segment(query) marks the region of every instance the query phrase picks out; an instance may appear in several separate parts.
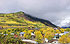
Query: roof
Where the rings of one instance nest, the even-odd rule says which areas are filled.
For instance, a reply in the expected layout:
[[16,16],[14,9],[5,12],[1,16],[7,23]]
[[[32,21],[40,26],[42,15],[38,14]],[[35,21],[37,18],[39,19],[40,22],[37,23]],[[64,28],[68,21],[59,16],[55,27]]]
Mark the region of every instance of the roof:
[[31,35],[34,35],[34,33],[31,33]]
[[46,37],[45,40],[48,40]]
[[64,33],[60,33],[59,35],[64,35]]
[[58,33],[54,34],[57,35],[58,35]]
[[21,41],[33,43],[38,43],[36,41],[24,39]]
[[26,32],[20,32],[20,34],[24,34]]
[[70,32],[66,32],[65,30],[64,34],[66,34]]
[[70,33],[65,31],[64,33],[60,33],[59,35],[63,35],[68,33]]
[[57,39],[53,39],[48,41],[51,43],[54,41],[59,41]]

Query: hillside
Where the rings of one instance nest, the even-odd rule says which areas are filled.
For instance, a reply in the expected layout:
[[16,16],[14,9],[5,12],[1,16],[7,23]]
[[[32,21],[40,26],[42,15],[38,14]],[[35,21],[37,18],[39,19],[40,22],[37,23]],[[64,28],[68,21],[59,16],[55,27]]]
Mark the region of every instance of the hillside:
[[[70,33],[68,36],[68,34],[70,30],[70,28],[65,29],[63,28],[53,28],[58,26],[56,26],[50,22],[50,21],[38,18],[31,16],[23,12],[16,12],[16,13],[2,14],[0,14],[0,44],[9,44],[7,43],[12,44],[22,44],[27,43],[25,44],[29,43],[27,44],[31,43],[30,44],[32,43],[33,44],[33,42],[26,42],[29,40],[31,40],[32,41],[32,40],[40,44],[43,43],[43,44],[45,43],[53,43],[50,41],[55,40],[56,37],[56,40],[61,42],[61,44],[63,40],[70,35]],[[62,36],[61,35],[62,33],[66,35]],[[45,41],[45,37],[48,41],[47,42]],[[27,41],[23,41],[23,40],[27,40]],[[66,36],[65,37],[65,38],[62,37]],[[69,38],[68,40],[70,40]]]
[[52,27],[58,27],[56,26],[50,22],[51,21],[40,19],[35,17],[29,16],[31,15],[26,14],[23,12],[17,12],[15,13],[4,14],[0,14],[0,26],[4,28],[7,27],[18,27],[16,26],[21,27],[45,27],[46,25]]
[[25,16],[28,20],[33,21],[38,21],[46,25],[46,26],[55,27],[59,27],[53,24],[49,21],[44,19],[37,18],[29,15],[29,14],[24,13]]

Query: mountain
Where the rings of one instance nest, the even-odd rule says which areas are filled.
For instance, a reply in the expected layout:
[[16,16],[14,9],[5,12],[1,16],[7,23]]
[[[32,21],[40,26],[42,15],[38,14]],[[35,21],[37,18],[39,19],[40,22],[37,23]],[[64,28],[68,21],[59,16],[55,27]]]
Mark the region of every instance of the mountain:
[[63,28],[70,28],[70,26],[66,27],[60,27]]
[[28,14],[24,13],[25,16],[28,20],[33,21],[38,21],[46,25],[47,26],[53,27],[57,27],[57,26],[53,24],[49,21],[44,19],[42,19],[35,17],[31,16]]
[[21,11],[19,12],[6,14],[0,14],[0,27],[6,28],[11,27],[47,27],[45,26],[54,27],[58,27],[50,22],[50,21],[38,18],[31,16],[30,15],[25,13]]

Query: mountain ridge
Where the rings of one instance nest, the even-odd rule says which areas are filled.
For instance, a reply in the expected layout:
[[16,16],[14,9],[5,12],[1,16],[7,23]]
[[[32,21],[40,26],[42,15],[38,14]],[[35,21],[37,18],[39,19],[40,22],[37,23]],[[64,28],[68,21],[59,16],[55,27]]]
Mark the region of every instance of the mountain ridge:
[[43,27],[47,26],[52,27],[59,27],[55,25],[50,22],[50,21],[42,19],[32,16],[30,16],[30,15],[25,13],[21,11],[20,12],[12,13],[5,14],[4,12],[4,14],[0,14],[0,26],[7,27],[22,26],[23,28],[23,26],[28,27]]
[[24,15],[30,18],[31,18],[31,20],[39,21],[44,24],[48,26],[51,25],[51,27],[59,27],[55,25],[48,20],[43,19],[32,16],[28,14],[24,13]]

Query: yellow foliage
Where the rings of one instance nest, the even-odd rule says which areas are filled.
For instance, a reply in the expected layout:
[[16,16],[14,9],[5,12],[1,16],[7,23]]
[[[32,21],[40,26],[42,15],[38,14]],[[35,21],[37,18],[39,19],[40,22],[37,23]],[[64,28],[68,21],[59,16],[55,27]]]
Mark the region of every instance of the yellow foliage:
[[62,28],[61,29],[60,28],[61,32],[63,32],[67,30]]
[[36,39],[42,39],[43,37],[40,31],[36,31],[35,33],[36,37]]
[[45,30],[44,28],[41,28],[40,30],[42,33],[44,29]]
[[13,24],[22,24],[15,21],[7,21],[5,22],[0,22],[2,23]]
[[27,32],[25,29],[23,32]]
[[56,33],[61,33],[57,28]]
[[53,33],[55,32],[46,32],[45,36],[43,37],[46,38],[49,40],[53,38],[55,34]]
[[45,34],[47,31],[48,30],[43,30],[43,34]]
[[35,36],[37,37],[35,37],[37,42],[41,42],[42,43],[43,36],[42,35],[40,31],[35,31]]
[[24,35],[24,36],[26,39],[30,39],[31,37],[31,32],[30,31],[26,31]]
[[46,31],[54,32],[54,29],[50,27],[46,29],[48,30]]
[[29,30],[30,32],[34,32],[34,30]]
[[60,37],[59,40],[60,43],[70,43],[70,37],[68,35],[64,35]]

